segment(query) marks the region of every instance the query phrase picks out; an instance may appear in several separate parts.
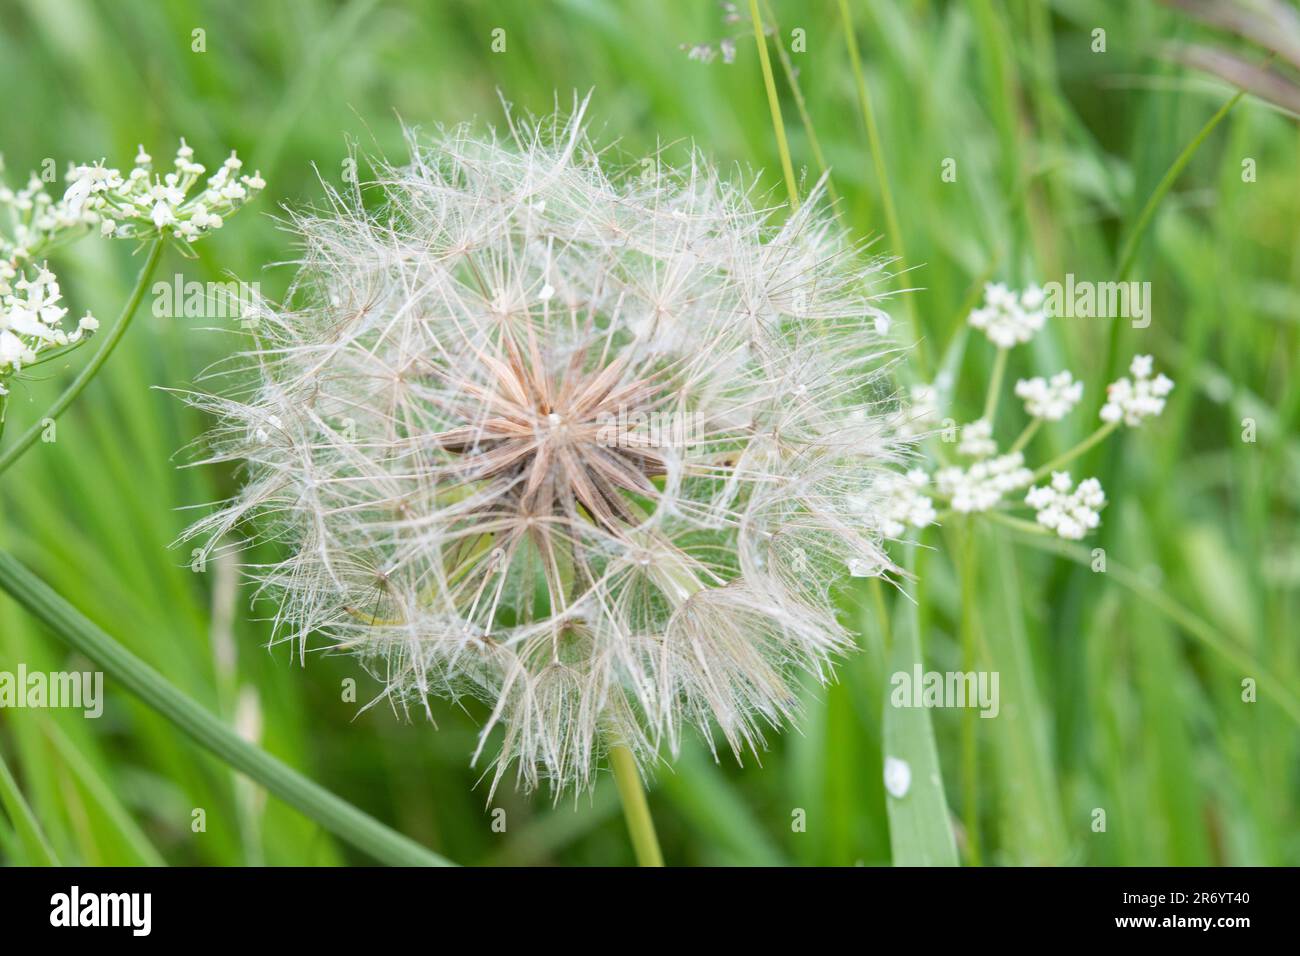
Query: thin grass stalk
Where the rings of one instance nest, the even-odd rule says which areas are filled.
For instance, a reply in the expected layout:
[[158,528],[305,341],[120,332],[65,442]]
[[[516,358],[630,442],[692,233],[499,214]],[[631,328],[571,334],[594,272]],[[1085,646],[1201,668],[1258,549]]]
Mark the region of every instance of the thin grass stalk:
[[876,175],[881,191],[882,199],[889,239],[893,252],[901,258],[906,258],[903,241],[883,154],[883,150],[871,101],[869,89],[862,67],[851,14],[846,0],[839,0],[839,7],[852,69]]
[[[847,47],[876,177],[880,188],[886,225],[886,232],[893,254],[905,264],[906,256],[901,229],[898,219],[868,85],[862,67],[852,17],[846,0],[839,0],[839,8]],[[921,335],[912,296],[903,296],[909,322],[918,339],[913,353],[918,370],[923,378],[928,378],[928,357],[924,339]]]
[[763,22],[757,0],[749,0],[751,17],[775,135],[792,212],[797,212],[799,205],[798,190],[785,132],[775,81],[767,48]]
[[[1159,206],[1201,145],[1244,96],[1246,91],[1241,88],[1208,120],[1177,156],[1147,200],[1120,252],[1114,276],[1116,282],[1124,281],[1132,268],[1142,241]],[[1105,353],[1105,381],[1112,381],[1117,371],[1120,336],[1116,321],[1108,324],[1106,332],[1107,342]],[[1098,409],[1103,399],[1100,395],[1095,403]]]
[[837,215],[840,213],[839,204],[840,197],[832,179],[828,174],[830,168],[823,151],[795,69],[781,37],[781,29],[768,0],[763,0],[763,10],[773,28],[773,40],[784,75],[795,102],[803,126],[808,137],[810,148],[818,167],[819,175],[825,175],[828,196]]
[[1156,210],[1202,143],[1245,95],[1245,90],[1240,90],[1219,109],[1184,148],[1159,182],[1144,206],[1133,228],[1121,250],[1115,274],[1115,281],[1123,281],[1127,276],[1134,262],[1140,243],[1149,227]]
[[999,402],[1008,356],[1009,349],[999,348],[996,357],[981,417],[992,425]]
[[[1141,575],[1110,560],[1107,565],[1107,576],[1153,607],[1182,630],[1242,673],[1257,676],[1257,683],[1262,692],[1267,693],[1296,725],[1300,727],[1300,690],[1281,678],[1274,677],[1262,663],[1247,650],[1224,638],[1219,631],[1181,603],[1150,583]],[[1016,532],[1015,542],[1064,557],[1084,567],[1090,567],[1094,559],[1090,549],[1046,534],[1041,526],[994,511],[986,514],[989,519]]]

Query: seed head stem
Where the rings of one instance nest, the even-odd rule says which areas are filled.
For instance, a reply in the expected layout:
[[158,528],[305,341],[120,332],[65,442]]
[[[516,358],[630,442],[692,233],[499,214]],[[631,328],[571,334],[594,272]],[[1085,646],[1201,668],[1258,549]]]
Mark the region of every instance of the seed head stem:
[[609,759],[619,791],[626,821],[638,864],[643,867],[663,867],[664,863],[644,789],[631,751],[623,746],[617,745],[610,748]]

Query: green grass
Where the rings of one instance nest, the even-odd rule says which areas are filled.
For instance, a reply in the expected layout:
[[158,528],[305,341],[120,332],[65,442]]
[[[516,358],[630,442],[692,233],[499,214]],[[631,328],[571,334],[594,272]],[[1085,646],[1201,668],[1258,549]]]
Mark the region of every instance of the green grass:
[[[842,664],[835,687],[807,689],[804,718],[742,767],[693,741],[649,796],[669,864],[879,864],[971,855],[974,834],[983,864],[1300,864],[1300,740],[1296,720],[1300,510],[1300,125],[1248,96],[1225,115],[1167,184],[1170,168],[1235,91],[1157,58],[1158,42],[1195,33],[1163,6],[1093,0],[851,3],[863,81],[852,70],[839,0],[770,2],[849,225],[883,253],[906,249],[894,315],[914,319],[929,365],[954,371],[958,420],[980,414],[995,350],[960,330],[981,282],[1129,277],[1153,283],[1151,327],[1064,318],[1010,355],[1005,382],[1068,367],[1087,384],[1083,407],[1033,439],[1031,463],[1045,462],[1085,437],[1111,362],[1149,351],[1178,383],[1165,415],[1092,450],[1075,472],[1102,474],[1110,499],[1100,534],[1065,552],[993,524],[974,529],[964,565],[937,528],[923,534],[915,604],[884,594],[888,634],[866,588],[845,604],[865,649]],[[279,204],[319,200],[318,175],[338,184],[349,147],[401,156],[401,125],[501,119],[499,97],[536,112],[594,87],[595,132],[636,158],[665,143],[694,141],[723,163],[761,168],[774,201],[784,200],[784,177],[752,31],[693,0],[618,5],[581,0],[425,4],[370,0],[260,4],[7,0],[0,24],[0,88],[9,91],[0,142],[11,182],[47,158],[128,163],[138,143],[164,157],[183,134],[206,162],[233,146],[270,186],[188,262],[167,251],[157,277],[258,280],[275,297],[290,279],[291,238],[271,220]],[[267,652],[267,611],[230,586],[228,567],[191,572],[189,550],[169,548],[196,505],[228,495],[238,476],[219,469],[177,469],[177,452],[204,429],[203,419],[157,387],[183,387],[240,344],[234,330],[204,331],[213,322],[157,318],[143,310],[99,376],[59,421],[56,443],[38,443],[0,479],[0,547],[16,554],[80,611],[225,723],[257,707],[261,747],[364,811],[457,863],[623,864],[634,860],[611,777],[578,801],[499,791],[492,807],[469,757],[483,714],[434,703],[438,727],[343,700],[343,680],[357,678],[360,703],[379,691],[347,658],[315,657],[304,670],[280,647]],[[0,711],[0,862],[111,864],[336,864],[370,859],[239,777],[108,678],[105,717],[92,722],[66,711]],[[887,673],[915,640],[929,668],[961,669],[964,654],[1001,674],[1002,715],[965,728],[959,711],[899,712],[887,708]],[[115,316],[140,266],[124,245],[85,240],[54,257],[74,307]],[[0,670],[87,666],[9,598],[0,598]],[[87,357],[15,387],[6,439],[31,426]],[[818,174],[817,159],[774,46],[773,70],[796,176],[808,187]],[[912,819],[883,794],[882,764],[896,746],[918,754],[912,785],[934,811]],[[735,35],[736,63],[692,63],[679,45]],[[1004,393],[998,433],[1007,444],[1024,422]],[[881,152],[873,158],[859,96],[867,89]],[[1107,53],[1091,52],[1093,28],[1107,29]],[[1242,702],[1242,678],[1258,682],[1258,702]],[[1088,567],[1095,547],[1106,549],[1107,573]],[[1242,159],[1255,159],[1259,180],[1242,182]],[[931,751],[938,779],[915,777]],[[206,53],[191,52],[193,30],[205,29]],[[490,50],[496,27],[506,30],[506,53]],[[1242,441],[1243,418],[1257,422],[1257,441]],[[956,160],[957,181],[942,181],[943,160]]]

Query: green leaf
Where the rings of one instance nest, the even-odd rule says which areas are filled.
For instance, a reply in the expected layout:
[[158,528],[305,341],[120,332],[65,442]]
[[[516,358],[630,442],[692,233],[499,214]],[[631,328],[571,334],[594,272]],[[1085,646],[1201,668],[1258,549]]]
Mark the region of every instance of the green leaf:
[[26,857],[23,862],[27,865],[58,866],[58,862],[36,819],[3,758],[0,753],[0,802],[13,823],[18,843]]
[[999,715],[986,721],[994,755],[998,783],[1002,862],[1017,865],[1061,865],[1067,863],[1070,849],[1064,826],[1050,740],[1051,718],[1039,692],[1023,611],[1025,605],[1011,544],[1002,537],[991,543],[985,538],[982,567],[990,579],[989,600],[985,609],[987,626],[982,630],[988,645],[989,669],[999,674]]
[[658,775],[657,788],[704,837],[726,852],[737,865],[756,866],[780,866],[786,862],[741,796],[715,764],[697,744],[684,747],[676,768],[666,768]]
[[45,723],[46,737],[93,801],[100,818],[94,831],[97,838],[113,840],[130,865],[165,866],[166,862],[118,799],[109,785],[72,740],[53,719]]
[[[887,697],[884,709],[884,751],[887,765],[891,758],[905,762],[910,772],[910,786],[900,798],[889,793],[886,798],[893,862],[895,866],[957,866],[958,859],[929,710],[923,707],[894,707]],[[914,666],[923,662],[917,630],[915,605],[904,596],[896,602],[897,612],[894,619],[894,643],[890,659],[890,673],[912,673]]]

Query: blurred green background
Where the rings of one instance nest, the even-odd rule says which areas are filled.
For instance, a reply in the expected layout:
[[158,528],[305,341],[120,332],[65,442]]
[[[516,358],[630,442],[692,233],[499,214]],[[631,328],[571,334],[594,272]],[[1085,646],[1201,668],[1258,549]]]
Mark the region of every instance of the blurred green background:
[[[1131,276],[1153,284],[1154,317],[1148,330],[1115,325],[1117,356],[1149,351],[1178,384],[1164,417],[1116,437],[1078,473],[1104,473],[1111,503],[1089,548],[1105,547],[1112,568],[1105,575],[997,532],[972,537],[977,600],[964,603],[945,533],[927,531],[919,623],[929,667],[958,668],[963,607],[981,636],[980,660],[1002,673],[1002,716],[975,723],[974,769],[963,765],[960,715],[935,711],[935,736],[964,861],[972,861],[971,822],[984,864],[1300,864],[1300,734],[1270,692],[1244,704],[1240,681],[1262,675],[1294,694],[1300,554],[1300,378],[1300,131],[1293,117],[1247,96],[1205,142],[1159,208]],[[318,176],[338,184],[349,145],[401,157],[401,123],[500,122],[500,98],[537,112],[593,88],[593,134],[637,157],[664,143],[694,141],[722,163],[758,167],[779,198],[780,168],[751,29],[705,0],[422,2],[0,0],[1,146],[11,184],[46,159],[128,166],[138,144],[166,159],[182,134],[211,169],[233,146],[270,186],[188,261],[169,251],[157,278],[256,280],[275,297],[291,278],[292,238],[272,220],[278,206],[320,199]],[[633,860],[611,778],[578,800],[500,790],[493,805],[469,760],[481,716],[433,703],[438,724],[340,700],[343,679],[357,677],[362,704],[380,689],[347,658],[315,656],[303,670],[283,646],[267,651],[268,629],[228,565],[191,572],[188,549],[168,548],[199,505],[231,493],[233,473],[176,466],[206,423],[159,387],[181,387],[242,344],[231,322],[154,318],[145,303],[123,347],[59,425],[56,443],[38,445],[0,481],[0,546],[13,550],[80,609],[189,693],[285,761],[405,833],[463,864],[624,864]],[[1161,176],[1233,90],[1160,56],[1163,42],[1214,35],[1146,1],[850,2],[906,255],[903,285],[931,359],[950,344],[983,280],[1110,279],[1122,243]],[[369,861],[199,750],[109,681],[103,719],[61,711],[0,711],[0,750],[60,860],[90,864],[335,864]],[[808,688],[805,715],[757,760],[714,762],[697,740],[655,779],[650,801],[670,864],[885,864],[892,856],[882,779],[880,633],[869,600],[856,611],[868,652],[845,661],[832,688]],[[785,44],[802,28],[807,50],[790,54],[849,226],[891,250],[836,0],[771,2]],[[1085,410],[1107,382],[1108,322],[1061,319],[1010,360],[1009,379],[1068,368],[1086,382]],[[136,273],[128,245],[86,239],[54,256],[74,311],[115,316]],[[0,596],[0,670],[87,667]],[[957,421],[977,417],[994,351],[981,341],[957,351]],[[10,438],[35,419],[71,373],[57,366],[14,388]],[[816,179],[816,158],[778,63],[778,78],[795,166]],[[1092,429],[1079,411],[1038,440],[1042,462]],[[692,61],[681,46],[735,39],[735,63]],[[26,862],[10,818],[0,812],[0,861]],[[1215,641],[1245,655],[1256,674],[1211,651]],[[957,182],[941,180],[944,159],[957,159]],[[1257,441],[1242,441],[1243,418],[1257,422]],[[191,832],[195,807],[206,811],[206,832]],[[1106,832],[1093,832],[1094,808],[1106,810]],[[1242,159],[1255,160],[1256,181],[1243,182]],[[1106,30],[1106,52],[1093,52],[1095,28]],[[492,828],[495,807],[506,809],[505,833]]]

